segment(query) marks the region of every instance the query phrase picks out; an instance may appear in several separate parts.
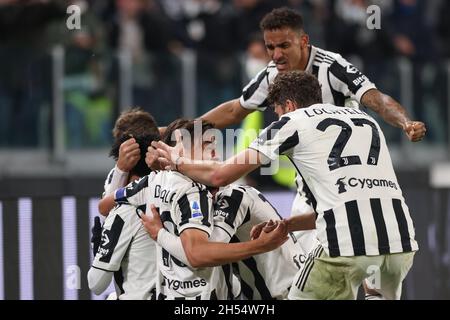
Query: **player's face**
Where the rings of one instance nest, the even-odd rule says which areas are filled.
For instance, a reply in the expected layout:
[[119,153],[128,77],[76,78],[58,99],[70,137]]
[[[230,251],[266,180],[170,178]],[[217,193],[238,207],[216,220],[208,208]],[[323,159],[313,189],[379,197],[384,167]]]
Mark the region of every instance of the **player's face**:
[[296,108],[294,103],[292,101],[288,100],[284,105],[282,104],[275,104],[274,107],[274,111],[278,116],[279,118],[285,114],[291,112],[295,111]]
[[308,36],[302,32],[300,33],[286,27],[281,29],[269,30],[264,31],[264,38],[267,51],[272,60],[274,61],[279,72],[283,72],[295,70],[301,70],[306,66],[307,54],[304,54],[308,46]]
[[217,160],[216,155],[216,146],[215,137],[214,135],[207,132],[203,136],[202,140],[198,139],[194,144],[194,148],[191,149],[191,159],[200,160]]
[[287,113],[286,109],[283,105],[279,104],[275,104],[274,110],[276,114],[277,114],[279,118],[286,113]]

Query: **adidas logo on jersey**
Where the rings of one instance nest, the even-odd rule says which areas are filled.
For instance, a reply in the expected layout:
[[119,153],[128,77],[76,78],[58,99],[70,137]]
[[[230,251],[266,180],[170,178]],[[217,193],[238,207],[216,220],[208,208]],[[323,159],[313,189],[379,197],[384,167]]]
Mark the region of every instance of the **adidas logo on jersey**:
[[396,183],[392,181],[384,179],[377,179],[365,178],[359,179],[361,178],[352,177],[345,181],[346,177],[342,177],[337,180],[335,185],[338,186],[338,192],[339,194],[347,192],[347,186],[352,188],[359,187],[362,189],[366,188],[371,189],[374,187],[382,187],[391,188],[397,190],[398,188]]
[[193,201],[191,204],[191,212],[192,212],[191,216],[192,218],[203,217],[203,215],[201,211],[197,201]]

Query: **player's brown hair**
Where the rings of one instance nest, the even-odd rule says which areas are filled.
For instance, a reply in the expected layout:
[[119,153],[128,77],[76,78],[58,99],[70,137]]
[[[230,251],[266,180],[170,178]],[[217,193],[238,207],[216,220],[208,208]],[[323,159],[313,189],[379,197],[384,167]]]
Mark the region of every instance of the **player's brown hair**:
[[132,108],[121,113],[121,114],[116,121],[112,132],[114,139],[118,138],[125,135],[146,135],[148,134],[159,135],[159,131],[155,120],[151,114],[145,111],[138,107]]
[[192,120],[188,119],[182,119],[182,118],[174,121],[167,126],[166,130],[163,135],[162,141],[168,145],[173,146],[177,143],[172,138],[173,132],[178,129],[183,129],[187,130],[190,134],[192,139],[194,138],[194,130],[196,123],[201,122],[202,134],[204,134],[207,130],[215,128],[213,124],[205,120],[199,119]]
[[131,173],[141,177],[150,173],[150,169],[145,162],[145,159],[148,146],[150,146],[152,141],[156,141],[160,140],[160,134],[156,122],[151,114],[139,108],[133,108],[122,113],[116,121],[113,131],[114,140],[109,155],[117,161],[119,156],[120,145],[127,140],[133,137],[139,145],[140,149],[140,159],[133,169]]
[[303,71],[291,71],[278,74],[273,83],[269,87],[269,93],[267,99],[273,107],[275,104],[284,105],[288,99],[296,103],[298,108],[308,107],[313,104],[322,103],[321,87],[316,77]]

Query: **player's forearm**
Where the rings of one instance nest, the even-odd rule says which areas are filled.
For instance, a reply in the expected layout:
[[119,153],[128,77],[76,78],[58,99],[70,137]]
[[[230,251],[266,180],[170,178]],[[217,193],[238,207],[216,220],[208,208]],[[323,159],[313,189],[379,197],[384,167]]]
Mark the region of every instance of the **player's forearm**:
[[239,179],[260,166],[261,162],[259,153],[256,151],[251,149],[247,149],[234,156],[224,162],[200,161],[190,161],[186,159],[180,162],[178,166],[178,170],[192,179],[203,184],[216,187],[225,186]]
[[211,110],[202,116],[200,117],[204,120],[206,120],[214,125],[216,128],[221,129],[228,127],[235,124],[239,124],[248,114],[252,112],[252,111],[242,108],[240,104],[239,99],[235,99],[224,103]]
[[196,268],[220,266],[221,265],[240,261],[248,258],[252,256],[266,252],[263,243],[257,239],[251,241],[236,243],[203,242],[195,245],[190,248],[185,248],[187,258],[192,266]]
[[316,214],[313,212],[309,213],[291,217],[286,220],[287,224],[288,232],[311,230],[316,228],[315,222],[316,218]]
[[179,172],[189,177],[193,180],[200,183],[210,186],[215,186],[212,179],[214,173],[220,169],[222,163],[213,161],[200,161],[194,162],[187,159],[183,159],[177,168]]
[[162,228],[158,233],[157,239],[157,243],[173,256],[185,264],[190,266],[189,260],[187,259],[180,237],[171,234],[166,230]]
[[361,103],[365,106],[371,109],[381,116],[383,119],[385,121],[391,125],[396,127],[403,128],[410,119],[406,111],[398,102],[388,95],[384,94],[376,89],[371,89],[364,94],[361,99]]
[[98,206],[99,213],[103,215],[103,216],[107,216],[111,210],[115,207],[116,204],[114,199],[114,195],[113,194],[105,197],[99,201]]

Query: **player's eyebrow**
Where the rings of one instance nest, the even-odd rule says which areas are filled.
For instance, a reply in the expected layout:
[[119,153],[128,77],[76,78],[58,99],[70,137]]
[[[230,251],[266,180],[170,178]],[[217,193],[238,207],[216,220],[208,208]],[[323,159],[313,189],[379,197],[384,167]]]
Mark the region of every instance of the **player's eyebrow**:
[[282,47],[287,47],[291,44],[290,43],[289,41],[285,41],[280,43],[275,44],[271,43],[267,43],[265,44],[266,48],[273,49],[271,48],[279,47],[284,48]]

